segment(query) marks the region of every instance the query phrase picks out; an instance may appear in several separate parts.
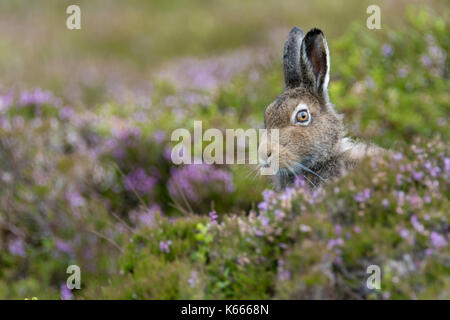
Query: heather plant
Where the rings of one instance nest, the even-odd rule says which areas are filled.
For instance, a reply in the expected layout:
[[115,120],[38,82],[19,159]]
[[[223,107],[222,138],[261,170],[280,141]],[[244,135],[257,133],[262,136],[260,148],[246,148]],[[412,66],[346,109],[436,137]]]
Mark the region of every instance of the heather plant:
[[[294,187],[279,193],[269,190],[263,191],[263,200],[247,216],[235,215],[219,216],[212,211],[208,219],[188,217],[171,220],[159,216],[151,227],[142,228],[133,237],[121,262],[121,275],[109,286],[102,288],[100,295],[105,298],[174,298],[199,297],[203,298],[260,299],[274,298],[303,299],[319,298],[386,299],[449,298],[448,265],[448,195],[450,168],[450,160],[445,143],[437,138],[430,142],[418,144],[406,149],[405,153],[396,153],[386,158],[369,160],[364,163],[363,169],[349,173],[334,184],[319,191],[306,188],[306,181],[299,179]],[[378,265],[383,272],[380,290],[367,288],[366,282],[369,275],[366,271],[369,265]]]
[[[256,298],[292,299],[305,298],[396,299],[449,298],[449,148],[448,12],[438,15],[426,9],[409,9],[397,30],[387,23],[381,31],[368,31],[363,24],[354,24],[338,37],[329,37],[331,57],[330,97],[344,117],[350,134],[391,150],[386,158],[370,159],[337,181],[330,181],[324,189],[308,189],[308,181],[298,179],[293,187],[277,193],[265,177],[259,177],[249,165],[174,165],[171,160],[171,133],[178,128],[193,129],[193,120],[202,120],[204,128],[262,128],[264,108],[283,88],[278,40],[285,36],[285,30],[269,33],[275,40],[264,40],[253,16],[241,29],[226,15],[221,21],[234,27],[208,25],[208,19],[201,19],[203,33],[191,35],[207,48],[227,48],[232,51],[206,57],[198,52],[194,41],[184,48],[155,45],[160,54],[172,51],[173,56],[191,53],[200,57],[170,61],[148,79],[145,58],[160,63],[163,57],[147,57],[147,42],[141,39],[137,48],[128,45],[130,52],[121,51],[111,33],[99,42],[94,55],[108,53],[113,61],[86,58],[94,53],[77,39],[84,64],[76,60],[37,65],[28,71],[25,60],[14,59],[15,40],[6,41],[0,31],[0,64],[24,70],[24,84],[0,87],[0,298],[76,299],[81,298],[155,299]],[[61,77],[69,69],[72,76],[50,82],[42,78],[42,88],[28,87],[29,72],[40,75],[39,69]],[[66,268],[73,263],[82,269],[82,290],[68,290]],[[366,286],[369,265],[378,265],[382,272],[380,291]],[[113,59],[131,57],[139,62],[140,78],[136,70]],[[176,35],[160,35],[179,39],[179,19],[172,19]],[[134,22],[133,14],[123,17],[130,27]],[[35,28],[30,38],[39,39],[41,29]],[[184,6],[174,16],[188,16]],[[233,50],[249,40],[249,47]]]

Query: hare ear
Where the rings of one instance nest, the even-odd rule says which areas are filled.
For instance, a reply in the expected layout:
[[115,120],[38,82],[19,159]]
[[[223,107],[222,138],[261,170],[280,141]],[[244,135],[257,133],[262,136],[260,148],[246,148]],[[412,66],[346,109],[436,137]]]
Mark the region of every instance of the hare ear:
[[284,44],[283,61],[285,84],[287,88],[291,88],[298,87],[301,83],[300,60],[300,49],[302,41],[304,34],[302,30],[298,27],[294,27],[290,32]]
[[319,95],[326,95],[329,79],[329,71],[330,65],[329,56],[329,52],[326,39],[322,31],[316,28],[309,31],[303,39],[301,47],[301,51],[300,64],[303,84]]

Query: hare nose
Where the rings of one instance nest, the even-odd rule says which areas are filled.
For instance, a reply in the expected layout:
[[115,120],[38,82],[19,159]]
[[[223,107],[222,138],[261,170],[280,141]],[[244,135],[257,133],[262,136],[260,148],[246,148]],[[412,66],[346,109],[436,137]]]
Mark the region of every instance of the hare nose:
[[270,161],[271,153],[270,146],[268,146],[266,142],[262,142],[259,147],[258,153],[259,163],[263,166],[270,166]]

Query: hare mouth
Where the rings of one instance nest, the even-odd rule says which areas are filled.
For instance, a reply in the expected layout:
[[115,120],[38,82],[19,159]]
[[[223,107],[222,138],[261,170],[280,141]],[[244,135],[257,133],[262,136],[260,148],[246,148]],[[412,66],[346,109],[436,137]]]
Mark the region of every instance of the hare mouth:
[[[318,183],[322,182],[326,182],[326,180],[316,172],[309,167],[302,163],[291,159],[288,163],[284,163],[282,167],[281,166],[277,173],[278,178],[282,184],[286,185],[290,184],[294,182],[298,179],[303,179],[310,184],[313,188],[317,187]],[[316,183],[312,182],[316,180]]]

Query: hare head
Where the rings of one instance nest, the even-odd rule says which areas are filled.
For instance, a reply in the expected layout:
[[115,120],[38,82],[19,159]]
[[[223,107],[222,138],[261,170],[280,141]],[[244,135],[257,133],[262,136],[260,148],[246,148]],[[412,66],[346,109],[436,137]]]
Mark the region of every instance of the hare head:
[[[274,176],[276,184],[281,188],[293,182],[297,176],[305,178],[314,186],[333,176],[338,176],[345,163],[341,153],[355,146],[345,137],[345,130],[341,116],[337,114],[329,100],[328,89],[330,62],[329,52],[326,39],[321,30],[314,28],[304,35],[300,28],[294,27],[289,33],[284,46],[283,62],[285,85],[284,91],[265,109],[264,120],[268,135],[261,140],[258,152],[259,161],[262,166],[270,166],[271,161],[277,156],[279,168]],[[270,137],[272,129],[278,129],[278,143],[273,142]]]

